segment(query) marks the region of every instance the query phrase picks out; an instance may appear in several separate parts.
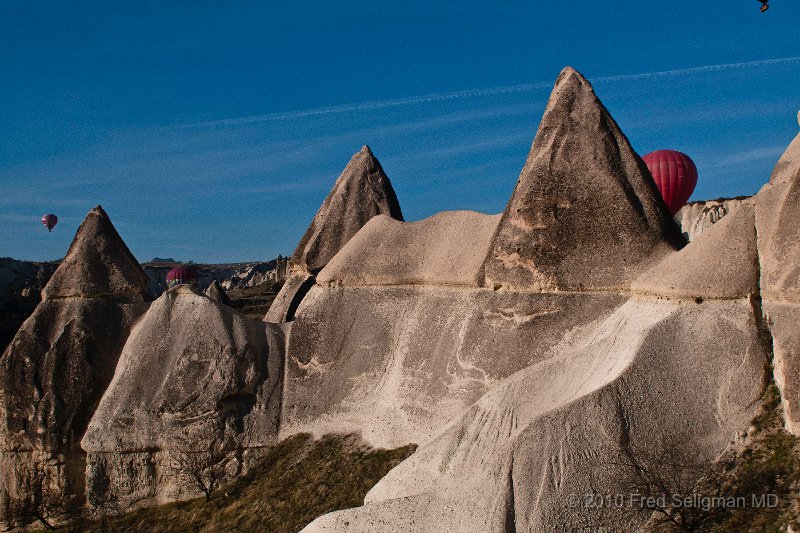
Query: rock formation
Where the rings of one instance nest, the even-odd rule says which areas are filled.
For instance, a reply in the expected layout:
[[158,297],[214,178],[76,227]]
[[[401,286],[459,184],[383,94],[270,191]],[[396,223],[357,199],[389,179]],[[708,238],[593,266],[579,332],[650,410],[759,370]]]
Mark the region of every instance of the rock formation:
[[[710,462],[750,423],[768,377],[769,334],[760,299],[765,276],[757,199],[736,209],[684,249],[675,223],[668,216],[638,157],[579,74],[568,68],[559,78],[517,189],[490,242],[482,230],[436,229],[449,213],[409,225],[375,218],[331,260],[297,310],[288,343],[281,432],[359,430],[367,440],[380,446],[412,441],[423,445],[371,490],[363,507],[324,515],[304,531],[546,531],[605,526],[610,530],[637,530],[643,517],[614,507],[574,508],[566,503],[590,492],[615,493],[621,472],[613,457],[622,450],[666,450]],[[413,264],[385,259],[381,238],[415,251]],[[474,250],[484,253],[485,288],[474,286]],[[438,248],[425,243],[445,235],[461,244],[456,253],[444,242]],[[785,262],[774,279],[785,296]],[[441,283],[449,269],[456,284]]]
[[486,286],[542,291],[571,290],[617,290],[626,288],[641,266],[680,248],[685,242],[669,213],[646,166],[595,94],[589,82],[569,66],[559,75],[515,190],[500,222],[485,263]]
[[748,197],[737,197],[724,199],[690,202],[679,211],[675,216],[675,220],[679,224],[684,237],[689,241],[693,240],[701,233],[717,222],[734,209],[746,201]]
[[321,206],[291,257],[292,264],[314,274],[323,268],[330,260],[372,217],[382,214],[398,220],[403,219],[399,203],[389,180],[378,161],[372,153],[369,147],[365,145],[352,157]]
[[43,291],[43,300],[22,326],[0,359],[0,460],[2,474],[0,493],[6,501],[24,499],[30,492],[33,472],[46,476],[48,485],[67,506],[78,507],[83,500],[85,455],[79,445],[91,417],[113,374],[123,344],[134,321],[146,308],[142,295],[147,277],[99,205],[90,212],[79,228],[66,256]]
[[774,346],[776,379],[781,389],[788,427],[795,433],[800,435],[800,327],[800,225],[800,134],[798,134],[776,165],[769,182],[754,196],[759,255],[761,268],[760,285],[764,308],[770,320]]
[[[199,273],[198,286],[203,290],[216,281],[225,291],[240,288],[252,287],[268,282],[272,283],[283,282],[289,275],[287,258],[279,257],[270,261],[255,263],[223,264],[214,265],[202,264],[191,264]],[[149,280],[146,293],[149,300],[153,300],[159,297],[167,288],[166,277],[168,272],[180,263],[173,262],[168,263],[162,262],[145,264],[144,268]]]
[[465,211],[441,212],[420,222],[404,223],[383,215],[375,216],[342,249],[316,277],[320,285],[415,285],[424,284],[444,286],[453,285],[480,286],[481,281],[480,273],[485,254],[500,217]]
[[215,279],[203,293],[208,297],[225,305],[230,305],[231,301],[224,289],[220,285]]
[[633,291],[640,294],[661,295],[683,298],[741,298],[759,294],[759,265],[754,206],[749,202],[739,206],[729,215],[703,232],[703,237],[689,243],[681,253],[671,255],[639,277],[632,285]]
[[58,265],[52,262],[44,263],[38,262],[20,261],[9,258],[0,258],[0,353],[5,350],[6,346],[10,343],[20,326],[30,315],[41,300],[41,291]]
[[134,319],[144,311],[142,273],[101,210],[91,212],[38,307],[0,360],[0,438],[4,493],[11,498],[25,492],[30,469],[44,463],[59,490],[97,507],[137,505],[194,496],[182,459],[215,448],[226,478],[246,470],[265,445],[294,433],[359,433],[368,444],[389,448],[416,442],[421,447],[370,490],[363,506],[321,516],[304,531],[563,531],[602,527],[615,531],[641,530],[647,517],[616,506],[580,506],[584,494],[618,494],[623,473],[618,454],[665,453],[711,464],[723,451],[739,445],[773,376],[782,393],[788,429],[800,432],[800,135],[785,152],[767,185],[686,244],[639,158],[582,75],[568,68],[560,74],[513,196],[502,215],[447,211],[417,222],[403,223],[392,188],[368,148],[355,154],[293,255],[292,274],[264,320],[254,322],[217,300],[224,294],[215,284],[207,297],[184,285],[161,294],[126,335]]
[[[564,332],[609,316],[625,299],[614,292],[588,295],[559,293],[555,290],[614,288],[610,280],[628,285],[635,275],[680,244],[678,228],[668,215],[644,166],[583,78],[569,68],[560,76],[515,195],[501,218],[467,212],[443,213],[417,223],[404,223],[376,216],[329,262],[297,309],[287,349],[286,382],[281,431],[285,435],[300,430],[322,433],[340,428],[361,431],[374,446],[396,446],[410,441],[424,445],[443,426],[503,379],[543,359],[562,339]],[[556,285],[521,285],[509,277],[510,291],[488,291],[482,288],[483,273],[506,272],[497,258],[505,256],[510,228],[533,230],[517,216],[522,212],[535,217],[554,212],[520,204],[538,198],[545,207],[561,197],[562,191],[549,185],[571,180],[572,204],[533,233],[515,234],[517,238],[538,243],[536,250],[555,250],[545,260],[575,268],[554,270],[565,281]],[[614,214],[617,233],[603,232],[589,207]],[[577,168],[579,159],[566,158],[567,149],[584,151],[592,169]],[[568,243],[577,233],[584,236],[583,247],[573,248]],[[627,260],[609,239],[623,239],[618,248],[632,253]],[[535,174],[549,160],[554,174]],[[543,184],[541,193],[528,193],[538,180]],[[530,293],[536,289],[553,289],[542,294]]]
[[365,145],[349,162],[319,209],[290,259],[292,273],[263,320],[270,322],[286,322],[292,319],[295,310],[313,282],[313,278],[362,227],[372,218],[378,215],[385,215],[396,220],[403,220],[401,209],[392,185],[369,147]]
[[272,442],[277,434],[282,376],[283,334],[277,326],[248,318],[215,300],[196,293],[189,286],[181,285],[165,293],[155,301],[134,328],[125,345],[113,378],[94,415],[82,442],[83,449],[88,452],[87,482],[91,504],[101,506],[110,500],[121,506],[149,501],[166,501],[196,494],[188,473],[180,465],[183,455],[202,452],[215,445],[222,453],[218,461],[225,461],[231,474],[240,473],[254,452]]

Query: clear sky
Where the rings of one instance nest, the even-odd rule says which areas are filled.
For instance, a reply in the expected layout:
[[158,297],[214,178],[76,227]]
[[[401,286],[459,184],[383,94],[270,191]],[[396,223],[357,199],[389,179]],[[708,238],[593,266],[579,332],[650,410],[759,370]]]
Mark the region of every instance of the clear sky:
[[[82,218],[95,204],[102,204],[136,256],[143,261],[156,256],[207,262],[263,260],[291,252],[349,157],[368,143],[392,180],[407,220],[418,220],[441,210],[470,209],[493,214],[504,209],[524,162],[552,85],[562,66],[571,65],[593,81],[595,89],[640,154],[659,148],[676,148],[694,157],[700,174],[694,199],[754,193],[762,186],[783,149],[798,132],[797,113],[800,103],[800,1],[770,0],[770,10],[761,14],[757,0],[681,1],[624,1],[382,2],[45,2],[4,0],[0,10],[0,255],[28,259],[62,258]],[[57,213],[61,222],[50,235],[38,220],[46,212]]]

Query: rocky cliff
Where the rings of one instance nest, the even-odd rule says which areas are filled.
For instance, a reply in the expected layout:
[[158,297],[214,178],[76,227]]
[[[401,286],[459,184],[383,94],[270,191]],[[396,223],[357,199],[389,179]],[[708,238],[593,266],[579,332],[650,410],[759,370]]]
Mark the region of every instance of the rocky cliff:
[[418,222],[404,223],[392,187],[368,149],[355,154],[293,255],[292,275],[264,321],[251,320],[224,304],[219,286],[203,296],[185,285],[165,292],[148,307],[140,297],[147,281],[100,208],[91,212],[45,292],[45,298],[0,359],[2,493],[8,501],[25,496],[33,470],[45,468],[53,488],[70,497],[74,508],[86,501],[94,508],[126,507],[196,495],[189,470],[193,457],[207,457],[225,480],[248,469],[265,445],[298,433],[358,433],[369,445],[387,447],[416,443],[420,447],[369,491],[363,506],[318,517],[305,531],[565,531],[602,527],[615,531],[641,530],[652,517],[615,506],[582,506],[586,494],[617,494],[628,472],[619,457],[642,462],[642,453],[708,465],[743,442],[771,380],[779,389],[788,428],[800,435],[800,190],[800,135],[793,141],[762,190],[686,243],[641,161],[586,79],[569,67],[558,78],[515,191],[503,213],[443,212]]
[[[585,79],[569,68],[558,79],[515,193],[488,242],[482,229],[446,234],[460,244],[456,252],[424,245],[437,231],[417,232],[413,225],[374,219],[332,259],[299,307],[289,335],[281,432],[288,434],[304,428],[323,433],[338,427],[360,430],[370,442],[384,446],[412,440],[422,446],[370,491],[363,507],[329,514],[309,525],[306,531],[553,531],[602,525],[610,530],[637,530],[648,517],[611,507],[571,507],[568,503],[591,492],[614,493],[623,474],[619,453],[672,453],[710,463],[748,427],[770,373],[769,301],[761,302],[771,281],[781,302],[790,297],[794,263],[769,262],[768,242],[777,242],[759,216],[759,199],[775,188],[773,205],[791,206],[791,187],[776,180],[751,202],[743,205],[684,248],[677,226],[668,216],[638,158]],[[414,265],[385,260],[380,241],[384,235],[416,252]],[[473,284],[480,270],[462,257],[483,256],[484,284]],[[785,336],[786,368],[795,360],[796,338]],[[791,379],[781,378],[789,412],[793,405]],[[440,283],[446,271],[454,271],[455,286]],[[782,307],[776,317],[793,315]],[[435,229],[438,221],[422,221]]]
[[42,292],[43,299],[17,333],[0,360],[0,494],[8,509],[21,504],[38,490],[53,494],[69,508],[79,509],[85,498],[85,453],[80,447],[80,441],[103,393],[111,380],[123,344],[133,323],[147,308],[142,296],[147,277],[116,231],[106,213],[98,206],[90,212],[79,228],[66,256]]

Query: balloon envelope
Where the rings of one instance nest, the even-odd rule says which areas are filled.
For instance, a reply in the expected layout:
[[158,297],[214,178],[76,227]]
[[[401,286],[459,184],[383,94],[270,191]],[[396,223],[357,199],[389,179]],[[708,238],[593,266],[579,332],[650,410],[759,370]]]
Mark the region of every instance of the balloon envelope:
[[643,157],[670,212],[673,216],[684,206],[691,195],[697,183],[697,170],[695,164],[689,156],[681,152],[673,150],[658,150],[648,154]]
[[54,228],[58,221],[58,217],[53,214],[44,214],[41,220],[43,225],[50,231]]
[[199,277],[198,273],[194,268],[186,266],[178,266],[169,271],[166,277],[167,286],[170,288],[183,284],[197,283]]

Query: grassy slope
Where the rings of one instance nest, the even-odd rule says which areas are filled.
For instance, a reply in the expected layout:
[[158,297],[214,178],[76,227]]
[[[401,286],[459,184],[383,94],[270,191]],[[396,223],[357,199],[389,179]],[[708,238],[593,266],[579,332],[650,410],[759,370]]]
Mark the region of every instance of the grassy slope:
[[360,444],[356,437],[348,436],[327,436],[315,441],[306,433],[288,438],[271,448],[265,457],[249,473],[230,485],[220,488],[207,503],[203,498],[142,509],[93,523],[84,523],[71,527],[71,531],[134,531],[138,533],[159,532],[297,532],[315,518],[330,511],[362,505],[366,492],[390,470],[414,451],[414,444],[393,450],[371,449]]
[[[711,478],[725,496],[744,496],[748,503],[745,507],[728,509],[711,519],[700,531],[717,532],[781,532],[792,526],[796,531],[800,524],[797,495],[800,488],[800,439],[787,431],[784,426],[780,392],[773,381],[767,388],[760,411],[753,421],[744,446],[723,456],[711,474]],[[750,505],[752,495],[775,494],[778,505],[774,507],[762,507]]]

